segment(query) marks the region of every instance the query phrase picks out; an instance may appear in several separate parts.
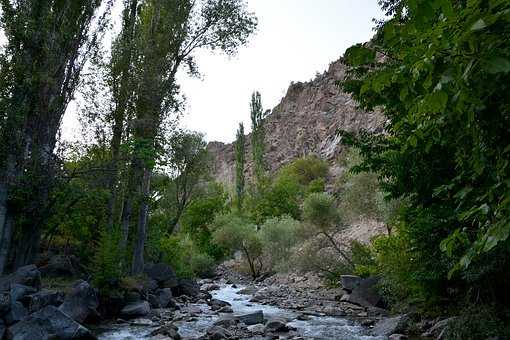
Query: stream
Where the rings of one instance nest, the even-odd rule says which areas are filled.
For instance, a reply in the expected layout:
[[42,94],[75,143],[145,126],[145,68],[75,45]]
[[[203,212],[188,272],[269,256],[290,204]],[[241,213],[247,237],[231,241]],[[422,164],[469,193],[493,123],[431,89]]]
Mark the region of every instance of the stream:
[[[292,320],[288,325],[296,328],[299,335],[307,339],[344,340],[381,340],[385,337],[370,336],[366,329],[348,319],[324,316],[311,316],[307,321],[301,321],[296,319],[299,313],[273,306],[250,302],[251,296],[237,293],[245,287],[234,288],[230,285],[222,285],[220,289],[211,292],[213,298],[229,302],[236,316],[263,310],[264,318],[281,317]],[[181,311],[176,312],[177,316],[183,313],[188,313],[193,316],[190,320],[173,322],[179,329],[179,333],[183,339],[196,339],[204,335],[207,331],[222,316],[211,310],[207,304],[190,304],[181,307]],[[152,325],[148,324],[139,326],[125,325],[115,325],[110,329],[98,335],[99,340],[110,340],[150,338],[150,333],[159,324],[155,323]]]

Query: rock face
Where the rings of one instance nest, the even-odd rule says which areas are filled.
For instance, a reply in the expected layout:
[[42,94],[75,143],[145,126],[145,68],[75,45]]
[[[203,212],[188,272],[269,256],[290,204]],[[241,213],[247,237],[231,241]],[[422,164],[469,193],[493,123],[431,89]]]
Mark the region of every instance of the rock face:
[[[331,173],[332,177],[336,176],[343,170],[335,164],[335,160],[341,152],[340,137],[336,135],[337,128],[353,132],[357,132],[363,129],[371,131],[380,130],[384,121],[383,115],[379,113],[366,113],[357,109],[355,101],[347,94],[342,92],[337,82],[344,79],[346,68],[341,59],[331,64],[327,72],[317,76],[314,80],[304,83],[292,83],[280,104],[274,108],[265,120],[266,140],[266,163],[272,172],[276,171],[283,165],[297,158],[307,155],[314,154],[330,162],[332,166]],[[233,185],[235,176],[233,145],[216,142],[210,142],[208,148],[214,159],[213,174],[215,179],[227,185]],[[251,176],[252,168],[250,141],[250,135],[246,138],[247,148],[247,176]]]

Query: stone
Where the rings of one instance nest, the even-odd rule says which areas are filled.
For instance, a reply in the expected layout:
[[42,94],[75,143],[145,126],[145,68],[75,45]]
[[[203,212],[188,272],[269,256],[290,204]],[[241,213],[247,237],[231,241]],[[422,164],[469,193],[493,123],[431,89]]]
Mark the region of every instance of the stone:
[[168,288],[173,288],[177,286],[178,282],[177,277],[174,271],[169,265],[162,263],[158,263],[156,264],[147,264],[145,267],[145,272],[148,277],[158,282],[161,287]]
[[34,294],[32,294],[27,297],[28,301],[28,308],[30,313],[35,312],[45,307],[50,305],[57,306],[61,305],[64,301],[64,293],[56,291],[48,290],[44,289]]
[[138,301],[140,302],[131,303],[122,308],[121,312],[120,312],[123,317],[128,318],[132,318],[141,317],[145,316],[149,314],[151,310],[149,303],[146,301]]
[[206,283],[208,284],[204,284],[201,286],[201,290],[209,292],[210,291],[219,290],[220,288],[220,286],[216,284],[212,283]]
[[65,296],[63,304],[58,308],[63,312],[77,322],[82,323],[86,320],[89,315],[96,316],[98,315],[97,308],[99,304],[98,298],[95,290],[90,286],[88,282],[81,280],[75,282],[70,292]]
[[172,291],[177,296],[185,295],[191,297],[197,297],[200,293],[200,287],[196,281],[192,279],[183,278],[178,280],[178,286],[173,288]]
[[426,337],[430,337],[439,338],[440,336],[448,326],[448,325],[456,319],[455,317],[451,317],[451,318],[444,319],[437,322],[426,332],[421,336]]
[[41,286],[41,276],[40,272],[35,265],[26,265],[28,266],[21,267],[13,273],[2,277],[0,277],[0,292],[4,292],[10,290],[12,285],[19,284],[35,288],[37,290],[39,290]]
[[307,321],[311,319],[311,316],[310,316],[306,314],[300,314],[295,318],[298,320],[303,321]]
[[271,332],[275,333],[276,332],[287,332],[290,330],[285,319],[281,318],[272,318],[266,323],[265,327],[265,331],[266,333]]
[[239,321],[238,319],[231,317],[226,317],[222,318],[221,318],[212,325],[219,326],[225,328],[229,328],[235,326]]
[[67,315],[54,306],[46,306],[41,310],[31,315],[26,319],[9,328],[7,332],[7,337],[12,340],[41,340],[60,339],[64,340],[71,339],[79,339],[83,340],[90,339],[96,339],[89,330],[82,326]]
[[248,286],[248,287],[242,289],[237,292],[238,294],[245,295],[252,295],[258,292],[256,288],[252,286]]
[[264,323],[264,317],[263,312],[260,310],[253,313],[245,314],[246,315],[239,316],[239,320],[243,323],[249,326],[250,325],[259,324]]
[[375,277],[369,277],[371,278],[361,279],[357,286],[349,286],[353,288],[349,293],[342,296],[341,301],[350,303],[366,307],[375,306],[380,306],[381,301],[381,297],[378,292],[377,287],[378,281],[379,283],[379,278]]
[[233,313],[233,309],[229,306],[223,306],[225,307],[221,307],[218,311],[220,313]]
[[406,335],[398,334],[393,334],[388,337],[388,340],[408,340],[408,337]]
[[214,326],[207,330],[208,339],[213,340],[217,340],[228,339],[232,336],[230,332],[224,328],[219,326]]
[[224,307],[230,307],[231,305],[230,303],[217,299],[211,299],[208,303],[212,310],[217,311]]
[[385,318],[376,323],[371,331],[373,335],[378,336],[390,336],[391,334],[395,334],[403,332],[408,328],[410,320],[407,315],[401,315],[389,318]]
[[343,289],[344,289],[350,292],[351,291],[357,288],[360,284],[362,280],[362,278],[358,276],[352,275],[341,275],[340,280]]
[[173,323],[169,323],[160,327],[153,331],[149,334],[153,337],[158,336],[164,336],[173,340],[178,340],[182,339],[178,332],[178,328]]
[[24,319],[28,316],[28,312],[21,302],[16,301],[11,303],[11,307],[9,311],[5,314],[4,319],[7,325],[11,325],[23,320]]
[[169,306],[172,301],[173,294],[170,288],[164,288],[156,291],[156,296],[158,300],[158,302],[161,308],[165,308],[169,307]]
[[262,324],[255,324],[257,325],[252,325],[247,327],[248,331],[256,335],[260,335],[264,334],[265,330],[265,326]]
[[11,286],[10,295],[10,297],[12,302],[21,300],[26,296],[35,293],[37,290],[35,288],[16,283]]
[[49,260],[48,264],[39,268],[40,272],[43,277],[73,277],[79,275],[79,270],[77,270],[74,264],[77,262],[73,256],[61,255],[53,255]]

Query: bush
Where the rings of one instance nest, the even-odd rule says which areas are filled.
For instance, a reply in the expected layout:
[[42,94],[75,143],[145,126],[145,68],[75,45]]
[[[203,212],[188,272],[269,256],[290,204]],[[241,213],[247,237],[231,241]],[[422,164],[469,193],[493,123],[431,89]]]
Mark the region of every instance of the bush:
[[223,215],[218,215],[213,223],[213,242],[218,245],[229,249],[232,254],[237,251],[241,251],[244,259],[247,263],[250,269],[250,273],[254,279],[259,276],[263,268],[262,256],[263,248],[260,236],[256,229],[256,226],[243,217],[234,213]]
[[320,179],[324,179],[327,177],[329,170],[329,165],[326,161],[319,159],[316,155],[312,155],[297,159],[285,166],[280,170],[280,176],[290,177],[294,177],[302,186],[307,186],[313,181]]
[[295,220],[289,216],[283,216],[283,217],[268,219],[260,228],[260,235],[263,245],[264,256],[267,267],[272,270],[285,271],[288,269],[289,263],[289,259],[291,255],[291,251],[298,241],[297,233],[300,227],[300,222]]
[[93,264],[91,269],[93,278],[93,285],[103,291],[108,291],[116,286],[123,273],[124,253],[120,250],[119,245],[120,236],[118,232],[112,232],[102,231],[96,248],[93,260]]
[[214,259],[208,255],[200,251],[194,243],[189,235],[184,233],[181,233],[172,235],[162,240],[161,248],[165,256],[164,260],[171,265],[179,277],[208,277],[212,275],[214,271],[215,263]]

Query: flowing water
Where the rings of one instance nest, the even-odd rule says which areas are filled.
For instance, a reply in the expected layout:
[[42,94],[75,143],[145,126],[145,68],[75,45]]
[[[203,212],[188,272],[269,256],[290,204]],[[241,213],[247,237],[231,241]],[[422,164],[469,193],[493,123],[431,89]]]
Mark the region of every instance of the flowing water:
[[[295,320],[298,314],[294,311],[278,308],[278,307],[249,302],[251,296],[246,295],[242,295],[238,293],[242,288],[234,288],[230,285],[224,285],[219,290],[211,292],[214,298],[229,302],[232,306],[235,315],[241,315],[262,310],[265,318],[276,317],[282,317],[293,321],[289,323],[290,326],[295,327],[300,335],[308,339],[341,340],[381,340],[385,338],[379,337],[370,336],[364,328],[346,319],[333,317],[321,316],[310,316],[310,319],[305,321]],[[211,311],[208,305],[200,304],[191,304],[181,308],[196,316],[190,321],[179,321],[175,322],[183,339],[195,339],[205,334],[208,329],[221,317]],[[99,340],[141,339],[149,336],[154,327],[148,326],[125,326],[116,326],[98,336]]]

